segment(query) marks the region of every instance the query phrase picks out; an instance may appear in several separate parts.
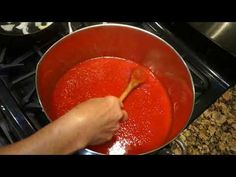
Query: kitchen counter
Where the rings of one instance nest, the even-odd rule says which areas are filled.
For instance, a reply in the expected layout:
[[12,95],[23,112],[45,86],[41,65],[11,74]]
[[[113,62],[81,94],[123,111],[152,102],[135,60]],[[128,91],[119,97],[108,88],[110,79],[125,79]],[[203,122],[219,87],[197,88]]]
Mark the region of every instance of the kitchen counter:
[[[222,154],[232,155],[236,155],[236,85],[227,91],[213,104],[197,119],[191,124],[182,132],[178,138],[186,145],[187,150],[187,154],[192,155],[200,155],[205,154],[218,155]],[[180,149],[174,141],[171,145],[172,152],[177,155],[182,153]]]

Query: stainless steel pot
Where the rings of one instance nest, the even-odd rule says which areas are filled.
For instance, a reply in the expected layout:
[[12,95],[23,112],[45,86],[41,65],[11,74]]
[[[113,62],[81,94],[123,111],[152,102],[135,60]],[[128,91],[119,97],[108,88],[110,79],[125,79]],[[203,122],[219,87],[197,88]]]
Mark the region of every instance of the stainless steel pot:
[[91,58],[106,56],[112,56],[124,58],[134,61],[151,69],[153,73],[162,83],[166,89],[172,102],[173,118],[171,129],[165,143],[161,146],[143,154],[151,153],[158,150],[165,146],[176,138],[179,134],[186,126],[191,116],[194,104],[194,86],[190,72],[186,64],[180,55],[176,52],[174,48],[161,38],[145,30],[133,26],[117,24],[101,24],[84,28],[74,32],[64,37],[53,45],[42,57],[37,66],[36,73],[36,87],[38,96],[41,104],[48,118],[50,119],[50,100],[55,86],[57,82],[63,75],[69,69],[78,63]]

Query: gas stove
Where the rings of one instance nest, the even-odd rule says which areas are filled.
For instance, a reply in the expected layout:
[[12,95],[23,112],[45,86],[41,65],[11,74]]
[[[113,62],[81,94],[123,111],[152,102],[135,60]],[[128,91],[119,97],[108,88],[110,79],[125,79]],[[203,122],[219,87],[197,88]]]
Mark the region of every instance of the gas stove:
[[[44,52],[53,44],[64,36],[68,34],[71,29],[68,27],[68,23],[57,23],[56,27],[46,33],[37,35],[20,37],[0,36],[0,126],[0,147],[20,140],[32,134],[50,122],[42,110],[36,93],[35,84],[35,70],[37,64]],[[189,124],[194,120],[230,87],[235,84],[235,71],[230,68],[235,68],[236,59],[200,34],[185,23],[159,23],[155,22],[149,23],[143,22],[135,23],[120,22],[123,24],[129,24],[149,31],[159,36],[165,40],[175,48],[183,58],[187,64],[191,72],[193,79],[195,90],[195,101],[194,110],[191,118]],[[101,23],[93,22],[71,22],[72,30],[76,30],[88,26]],[[168,145],[154,154],[169,154],[170,150]],[[81,151],[77,154],[89,154],[85,151]]]

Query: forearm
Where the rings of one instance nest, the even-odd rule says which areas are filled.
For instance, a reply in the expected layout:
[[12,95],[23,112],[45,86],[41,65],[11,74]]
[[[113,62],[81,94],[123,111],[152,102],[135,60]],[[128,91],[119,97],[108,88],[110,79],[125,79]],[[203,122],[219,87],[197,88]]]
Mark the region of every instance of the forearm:
[[[77,123],[69,117],[65,116],[48,125],[29,137],[21,141],[11,145],[5,146],[7,147],[0,148],[0,154],[66,154],[71,153],[76,150],[84,148],[86,144],[82,137],[82,134],[78,126],[79,122]],[[78,144],[78,141],[73,141],[76,139],[81,139]],[[80,119],[75,120],[80,122]]]

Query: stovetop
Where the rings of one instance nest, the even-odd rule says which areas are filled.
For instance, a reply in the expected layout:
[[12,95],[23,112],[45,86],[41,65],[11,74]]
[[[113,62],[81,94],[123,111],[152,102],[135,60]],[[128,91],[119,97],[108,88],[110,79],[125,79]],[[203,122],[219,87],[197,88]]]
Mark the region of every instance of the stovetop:
[[[0,36],[0,124],[0,146],[12,143],[22,139],[30,135],[49,123],[49,121],[43,112],[38,100],[35,87],[35,72],[36,66],[42,55],[50,46],[69,32],[68,23],[57,23],[56,27],[45,33],[32,36],[16,37],[12,37]],[[235,66],[236,59],[229,54],[223,51],[211,42],[206,39],[188,26],[184,24],[170,23],[134,23],[120,22],[123,24],[128,24],[145,29],[161,37],[174,47],[178,51],[185,61],[190,69],[194,84],[195,90],[195,101],[194,110],[191,118],[189,124],[194,120],[231,86],[235,83],[235,78],[231,76],[236,73],[229,68]],[[72,22],[72,28],[73,30],[99,23],[85,22]],[[156,153],[159,154],[169,151],[168,145]],[[193,36],[198,36],[201,41],[187,40]],[[204,41],[204,51],[198,50],[202,44],[201,40]],[[186,30],[190,30],[192,36],[185,36]],[[209,62],[214,60],[211,57],[218,61],[218,64]],[[226,60],[229,63],[225,64]]]

